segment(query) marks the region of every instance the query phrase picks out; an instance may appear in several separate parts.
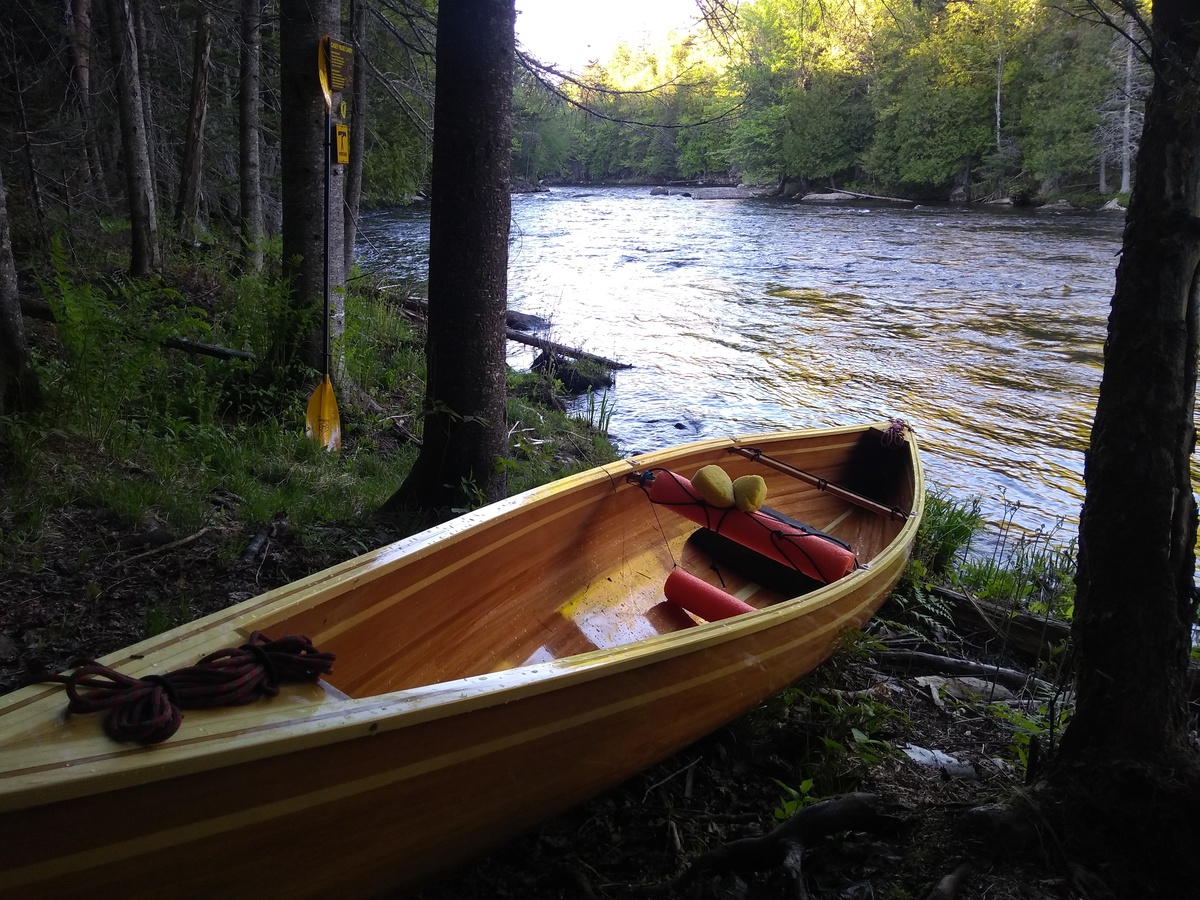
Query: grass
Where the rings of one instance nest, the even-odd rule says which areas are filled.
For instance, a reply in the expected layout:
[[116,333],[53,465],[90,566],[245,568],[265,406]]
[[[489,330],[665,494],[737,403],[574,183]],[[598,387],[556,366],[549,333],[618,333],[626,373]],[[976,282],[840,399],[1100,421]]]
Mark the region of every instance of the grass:
[[[360,279],[346,297],[347,327],[338,347],[347,375],[389,413],[385,417],[356,408],[347,396],[339,398],[344,431],[344,452],[330,455],[304,436],[305,405],[313,382],[311,373],[277,359],[268,378],[255,363],[191,356],[161,347],[164,336],[183,334],[270,358],[278,331],[293,327],[283,285],[271,276],[223,278],[217,265],[184,261],[167,280],[90,280],[73,270],[69,254],[56,242],[42,288],[56,313],[57,325],[37,328],[31,335],[47,402],[40,414],[7,417],[0,462],[13,476],[0,481],[0,567],[36,558],[53,511],[76,506],[106,510],[125,522],[153,521],[178,534],[190,534],[210,523],[222,497],[247,534],[284,516],[292,529],[311,532],[314,525],[363,522],[397,489],[414,462],[418,448],[395,437],[389,417],[418,432],[424,391],[424,333]],[[513,493],[616,457],[602,429],[538,403],[520,386],[532,376],[512,375],[517,389],[510,403],[510,451],[504,461]],[[179,615],[186,604],[154,611],[148,631]]]

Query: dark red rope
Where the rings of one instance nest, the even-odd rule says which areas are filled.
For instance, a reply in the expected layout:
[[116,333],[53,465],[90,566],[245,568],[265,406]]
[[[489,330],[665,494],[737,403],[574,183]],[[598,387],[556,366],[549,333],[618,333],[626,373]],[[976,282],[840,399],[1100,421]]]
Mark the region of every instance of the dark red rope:
[[91,660],[79,666],[73,673],[48,678],[65,685],[69,713],[89,713],[109,710],[104,722],[105,732],[115,740],[150,744],[163,742],[177,731],[183,718],[181,710],[249,704],[261,697],[277,696],[282,682],[311,681],[331,672],[335,654],[317,650],[306,636],[295,635],[273,640],[256,631],[241,648],[219,650],[201,659],[197,664],[164,674],[133,678]]

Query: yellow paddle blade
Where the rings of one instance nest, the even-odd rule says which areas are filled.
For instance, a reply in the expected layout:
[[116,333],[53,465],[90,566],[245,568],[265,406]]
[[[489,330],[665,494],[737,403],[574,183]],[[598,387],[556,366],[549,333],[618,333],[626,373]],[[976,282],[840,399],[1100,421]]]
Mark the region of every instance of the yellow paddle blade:
[[325,375],[323,380],[312,393],[307,407],[306,420],[306,435],[315,440],[329,451],[336,452],[341,449],[341,432],[340,417],[333,388],[329,376]]

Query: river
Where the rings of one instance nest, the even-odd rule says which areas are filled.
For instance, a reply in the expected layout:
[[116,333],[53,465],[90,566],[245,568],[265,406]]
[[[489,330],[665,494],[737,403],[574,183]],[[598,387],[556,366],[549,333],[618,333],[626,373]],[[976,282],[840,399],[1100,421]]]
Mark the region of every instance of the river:
[[[654,449],[699,438],[901,417],[917,430],[930,485],[962,498],[979,497],[988,520],[1056,535],[1065,543],[1074,536],[1083,495],[1082,462],[1102,369],[1102,349],[1123,223],[1123,215],[985,208],[820,206],[759,200],[696,200],[683,196],[651,196],[647,188],[560,188],[513,197],[509,307],[548,318],[550,339],[631,363],[602,402],[611,413],[610,432],[625,454]],[[424,279],[428,244],[428,208],[405,208],[364,216],[358,252],[365,268]],[[533,351],[510,342],[510,363],[528,368]]]

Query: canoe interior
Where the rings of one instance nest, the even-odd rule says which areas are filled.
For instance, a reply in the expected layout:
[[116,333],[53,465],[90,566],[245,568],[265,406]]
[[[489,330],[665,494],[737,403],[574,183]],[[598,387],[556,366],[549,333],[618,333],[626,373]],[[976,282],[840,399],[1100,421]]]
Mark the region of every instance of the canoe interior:
[[[627,475],[657,464],[655,454],[606,467],[568,489],[551,484],[535,500],[511,510],[501,527],[466,528],[451,539],[408,551],[396,561],[381,553],[376,572],[359,572],[353,581],[314,595],[311,603],[244,625],[245,632],[258,629],[272,635],[307,633],[318,647],[337,653],[335,670],[328,680],[332,692],[362,698],[574,656],[695,627],[701,620],[664,600],[663,585],[672,568],[681,567],[758,608],[798,599],[817,583],[775,578],[722,557],[718,562],[691,537],[699,526],[666,508],[653,505]],[[856,491],[886,506],[910,511],[915,504],[911,445],[885,446],[880,428],[812,433],[801,440],[789,435],[770,436],[747,443],[793,466]],[[720,463],[733,478],[750,473],[762,475],[768,484],[767,505],[849,543],[861,564],[867,564],[893,540],[905,521],[858,507],[805,482],[729,452],[731,441],[706,443],[689,454],[670,459],[670,469],[689,477],[703,464]]]

